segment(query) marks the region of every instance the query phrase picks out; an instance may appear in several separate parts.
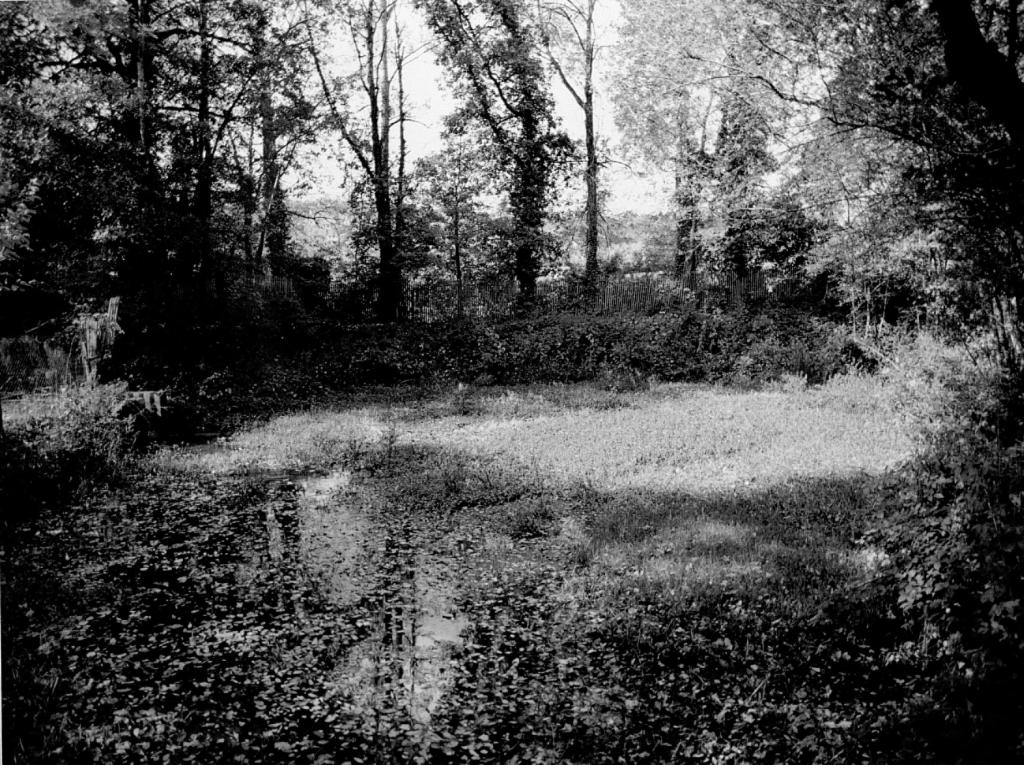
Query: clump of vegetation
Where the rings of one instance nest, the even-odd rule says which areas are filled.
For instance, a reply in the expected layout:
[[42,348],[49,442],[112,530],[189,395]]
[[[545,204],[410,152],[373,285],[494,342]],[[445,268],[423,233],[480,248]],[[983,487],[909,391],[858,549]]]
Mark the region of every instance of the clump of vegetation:
[[[756,386],[781,379],[785,375],[799,375],[815,385],[858,365],[862,355],[843,327],[789,308],[711,311],[683,308],[650,316],[553,314],[490,324],[464,321],[433,325],[405,324],[391,328],[353,327],[331,333],[297,363],[307,382],[295,381],[298,390],[441,381],[473,382],[484,385],[611,380],[616,387],[634,388],[652,379],[668,382],[720,382]],[[261,376],[253,375],[251,384],[231,385],[233,391],[252,389]]]
[[1024,410],[1018,386],[976,371],[953,379],[941,423],[927,430],[921,454],[893,484],[889,501],[894,513],[873,535],[891,555],[900,612],[914,640],[912,651],[924,670],[913,684],[918,697],[900,711],[898,735],[909,739],[908,748],[933,761],[1004,762],[1024,754],[1024,733],[1018,724],[1024,717],[1024,697],[1020,692],[1024,662],[1024,459]]
[[109,384],[91,388],[72,389],[48,400],[42,409],[10,428],[0,442],[0,504],[4,509],[4,522],[9,523],[34,514],[41,504],[67,498],[72,493],[87,486],[107,482],[120,476],[132,459],[138,435],[135,425],[135,415],[123,415],[118,413],[125,399],[126,385]]

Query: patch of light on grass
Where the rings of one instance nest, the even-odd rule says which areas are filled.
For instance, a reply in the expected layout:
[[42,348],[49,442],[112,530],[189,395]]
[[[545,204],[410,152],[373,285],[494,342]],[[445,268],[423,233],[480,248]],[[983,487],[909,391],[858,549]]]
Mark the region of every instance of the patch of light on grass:
[[646,556],[637,562],[634,552],[629,554],[608,550],[595,559],[599,565],[610,570],[620,570],[628,564],[626,579],[639,586],[669,587],[676,590],[687,590],[693,588],[709,586],[727,586],[741,580],[769,578],[764,561],[750,556],[734,557],[714,555],[702,553],[693,554],[677,553]]
[[867,575],[872,575],[877,573],[886,566],[890,561],[890,556],[884,551],[873,546],[870,546],[854,550],[850,555],[850,560],[861,573]]
[[710,545],[719,545],[725,543],[737,544],[746,542],[751,536],[750,529],[736,524],[726,523],[715,520],[708,519],[696,522],[691,532],[693,541],[699,544]]
[[570,481],[590,477],[602,489],[647,487],[662,490],[698,491],[813,476],[879,474],[910,455],[910,441],[886,411],[872,405],[859,408],[825,400],[813,390],[784,393],[739,393],[690,388],[637,395],[632,408],[565,411],[526,419],[498,420],[486,418],[445,429],[443,420],[423,425],[414,438],[427,440],[444,448],[499,455],[510,461],[536,466],[547,473]]
[[324,468],[342,461],[347,457],[365,451],[387,436],[389,425],[382,414],[370,409],[339,412],[320,412],[281,416],[224,440],[192,447],[168,447],[160,450],[150,457],[151,467],[178,472],[194,472],[217,475]]

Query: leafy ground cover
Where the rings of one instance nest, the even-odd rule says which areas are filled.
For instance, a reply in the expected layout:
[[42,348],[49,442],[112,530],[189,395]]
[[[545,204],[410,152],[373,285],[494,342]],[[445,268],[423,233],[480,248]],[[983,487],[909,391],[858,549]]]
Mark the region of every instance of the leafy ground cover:
[[883,589],[868,585],[886,572],[885,555],[857,540],[875,514],[879,477],[910,454],[910,440],[878,383],[853,376],[810,390],[795,382],[757,393],[670,384],[632,393],[576,385],[363,392],[331,409],[282,416],[205,448],[166,448],[149,457],[132,484],[44,514],[14,529],[4,540],[4,752],[14,762],[880,762],[901,760],[901,719],[916,671],[912,635],[905,634]]

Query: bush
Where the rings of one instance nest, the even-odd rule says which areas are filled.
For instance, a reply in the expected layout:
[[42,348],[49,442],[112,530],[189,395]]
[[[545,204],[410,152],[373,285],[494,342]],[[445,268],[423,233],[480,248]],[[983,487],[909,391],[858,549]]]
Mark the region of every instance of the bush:
[[763,384],[794,374],[817,384],[850,367],[857,360],[844,333],[832,325],[785,308],[768,312],[704,312],[684,307],[677,310],[646,316],[551,314],[487,325],[463,321],[431,325],[403,324],[392,327],[370,326],[350,328],[319,347],[301,364],[318,380],[332,387],[369,384],[420,383],[441,380],[457,380],[488,384],[510,384],[614,379]]
[[120,476],[130,460],[136,441],[134,416],[121,417],[117,413],[125,398],[125,384],[112,384],[62,394],[49,413],[34,418],[6,434],[0,444],[0,500],[5,524],[18,521],[31,515],[40,505],[65,498],[87,484],[109,481]]
[[[1022,403],[1019,386],[976,373],[959,377],[950,393],[944,424],[928,429],[924,453],[891,490],[890,503],[896,511],[873,535],[891,554],[898,591],[898,607],[911,633],[920,636],[915,648],[931,671],[918,694],[918,708],[922,699],[929,700],[933,717],[938,712],[941,743],[928,761],[983,762],[1021,761],[1024,749],[1024,611],[1024,443],[1021,439]],[[913,710],[907,709],[906,719],[914,719]]]

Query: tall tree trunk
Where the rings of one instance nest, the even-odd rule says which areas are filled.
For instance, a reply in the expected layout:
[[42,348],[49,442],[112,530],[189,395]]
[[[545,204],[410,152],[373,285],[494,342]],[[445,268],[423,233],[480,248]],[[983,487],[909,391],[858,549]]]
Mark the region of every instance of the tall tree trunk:
[[148,65],[147,33],[149,22],[149,0],[137,0],[133,5],[135,21],[135,78],[137,125],[137,137],[139,153],[144,158],[148,158],[149,148],[149,138],[147,128],[149,90],[148,85]]
[[262,215],[263,219],[260,240],[260,246],[257,251],[257,267],[265,273],[274,261],[283,254],[287,233],[280,187],[280,168],[278,160],[276,117],[272,96],[270,81],[265,81],[260,94],[260,117],[263,166],[261,195]]
[[598,226],[599,222],[598,177],[599,167],[598,163],[594,117],[593,73],[594,61],[593,32],[593,2],[589,6],[590,12],[586,20],[587,33],[584,45],[584,96],[583,101],[586,153],[586,191],[587,195],[586,212],[586,239],[585,278],[588,302],[592,302],[597,298],[599,269],[598,258]]
[[390,171],[390,124],[391,120],[390,77],[388,58],[388,29],[389,11],[386,6],[382,10],[380,57],[378,62],[376,43],[376,4],[371,2],[367,9],[366,22],[367,55],[365,76],[370,98],[371,148],[373,163],[373,180],[377,238],[380,260],[378,300],[376,310],[378,319],[384,323],[398,320],[401,304],[401,277],[396,257]]
[[688,274],[695,274],[701,266],[701,257],[702,251],[699,239],[699,230],[700,218],[699,211],[696,204],[696,199],[690,209],[689,251],[689,262],[687,270]]
[[[242,211],[242,247],[246,268],[250,276],[257,274],[256,263],[256,251],[253,240],[255,233],[255,220],[257,207],[256,198],[257,190],[251,174],[246,172],[239,162],[237,170],[237,183]],[[250,170],[253,165],[250,160]]]
[[198,230],[198,239],[195,260],[200,281],[204,289],[211,270],[211,230],[213,167],[211,118],[210,109],[212,66],[212,47],[209,31],[208,0],[199,0],[199,18],[200,54],[197,126],[198,132],[198,162],[194,213]]
[[677,159],[674,177],[674,196],[676,212],[675,249],[675,275],[680,278],[686,274],[688,257],[687,243],[689,235],[689,226],[684,214],[683,183],[682,173],[680,167],[682,159]]
[[[547,7],[553,29],[566,23],[572,31],[570,38],[582,57],[583,80],[582,95],[570,80],[558,57],[552,49],[550,36],[545,35],[545,41],[549,60],[564,85],[583,112],[586,156],[585,178],[586,194],[585,221],[585,262],[584,273],[585,293],[588,303],[593,303],[598,295],[599,264],[598,259],[598,235],[599,213],[597,140],[594,119],[594,100],[593,77],[596,51],[594,29],[594,14],[597,0],[586,0],[586,4],[566,3],[559,2]],[[543,8],[545,3],[539,2],[538,7]]]
[[544,214],[542,209],[532,206],[519,211],[517,223],[518,233],[515,251],[515,276],[518,284],[520,302],[525,305],[531,304],[536,297],[537,281],[540,269],[540,260],[542,249]]
[[944,43],[946,64],[950,74],[966,95],[978,103],[1007,130],[1018,152],[1024,152],[1024,111],[1020,108],[1024,100],[1024,85],[1017,71],[1015,63],[1002,54],[996,45],[984,37],[970,0],[932,0],[931,8],[937,16]]
[[[390,77],[388,27],[394,12],[393,0],[368,0],[357,15],[350,7],[349,26],[360,60],[359,79],[369,107],[369,151],[357,133],[350,129],[347,117],[339,108],[323,69],[311,29],[307,27],[309,38],[309,51],[326,100],[344,141],[352,151],[372,189],[375,218],[375,232],[379,256],[378,295],[374,311],[379,321],[388,322],[398,319],[402,304],[402,284],[395,232],[395,209],[392,192],[389,131],[391,127]],[[400,164],[404,195],[404,163],[405,141],[403,128],[400,141],[403,158]]]
[[519,302],[524,305],[531,304],[535,298],[537,279],[539,275],[542,252],[547,184],[544,151],[540,138],[540,127],[533,115],[527,114],[522,118],[523,129],[520,141],[523,155],[516,163],[515,187],[511,196],[513,216],[516,222],[516,237],[514,267],[519,290]]
[[250,271],[253,275],[267,275],[279,257],[284,254],[287,242],[288,224],[286,219],[283,196],[280,185],[281,168],[279,163],[277,113],[273,102],[274,92],[273,65],[267,33],[269,25],[266,12],[261,11],[256,23],[253,43],[255,60],[260,69],[258,105],[262,168],[258,193],[260,210],[258,239],[249,263]]
[[461,212],[463,191],[466,180],[465,148],[463,142],[458,142],[457,149],[454,184],[454,205],[451,212],[452,219],[453,263],[455,269],[457,314],[461,318],[464,313],[464,292],[462,258],[462,217]]
[[161,207],[164,202],[161,191],[161,176],[152,152],[153,130],[150,124],[150,105],[154,72],[153,63],[155,52],[151,37],[151,0],[131,0],[128,6],[128,15],[131,43],[128,60],[123,75],[126,87],[132,91],[132,99],[124,115],[123,132],[124,139],[133,149],[134,166],[132,170],[136,187],[136,197],[128,223],[137,239],[139,245],[132,248],[131,257],[121,270],[121,276],[127,276],[134,284],[149,283],[162,287],[165,283],[168,250],[161,245]]
[[404,54],[402,48],[401,31],[396,18],[394,31],[395,35],[395,60],[398,90],[398,120],[399,142],[398,165],[396,181],[394,238],[400,248],[405,242],[405,200],[407,192],[406,164],[407,156],[407,148],[405,128],[406,116],[406,107],[404,83]]
[[[1024,83],[1017,69],[1019,22],[1017,0],[1010,0],[1007,19],[1006,39],[1007,55],[1003,54],[996,43],[986,38],[982,31],[971,0],[931,0],[931,10],[937,17],[944,44],[945,62],[950,75],[965,95],[981,106],[993,121],[1002,126],[1009,135],[1017,172],[1024,163]],[[994,328],[1001,344],[1004,367],[1017,374],[1024,374],[1024,293],[1020,285],[1019,265],[1014,279],[996,279],[995,288],[998,294],[993,299]],[[1014,213],[1007,227],[1010,240],[1010,252],[1016,255],[1014,242],[1022,229],[1019,217],[1019,206],[1013,205]]]
[[457,315],[461,318],[464,312],[464,294],[462,260],[461,231],[461,218],[458,204],[454,211],[452,228],[453,236],[453,254],[456,282],[456,289]]
[[696,272],[700,264],[699,220],[698,199],[692,185],[692,180],[683,177],[681,171],[677,169],[675,179],[676,230],[675,243],[675,272],[677,277],[683,277]]

